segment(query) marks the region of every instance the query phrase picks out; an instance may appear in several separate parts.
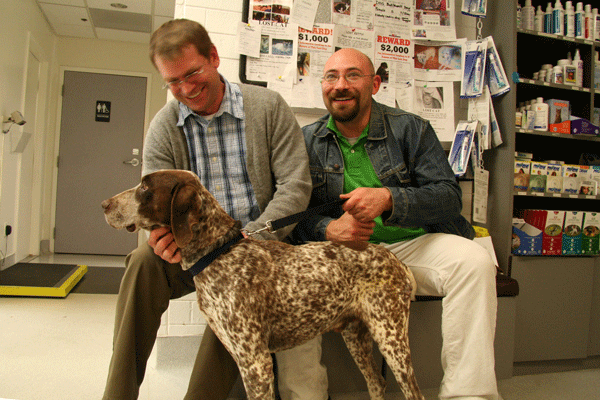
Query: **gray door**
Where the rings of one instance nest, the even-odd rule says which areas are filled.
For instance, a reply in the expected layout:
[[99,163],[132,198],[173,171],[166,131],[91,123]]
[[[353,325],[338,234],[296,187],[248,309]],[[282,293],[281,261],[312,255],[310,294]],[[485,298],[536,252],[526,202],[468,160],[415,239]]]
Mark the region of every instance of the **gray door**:
[[141,172],[141,155],[144,126],[146,90],[146,78],[96,73],[65,71],[60,135],[56,211],[55,253],[125,255],[137,246],[137,235],[111,228],[106,224],[100,203],[104,200],[139,183]]

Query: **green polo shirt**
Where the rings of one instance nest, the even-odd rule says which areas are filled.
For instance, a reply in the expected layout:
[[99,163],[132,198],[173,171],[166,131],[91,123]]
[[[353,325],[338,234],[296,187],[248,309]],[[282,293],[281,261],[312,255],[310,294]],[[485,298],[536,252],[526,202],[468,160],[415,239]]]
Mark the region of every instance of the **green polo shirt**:
[[[376,173],[366,151],[364,146],[367,140],[369,125],[363,130],[356,143],[352,144],[343,136],[337,128],[332,118],[330,117],[327,127],[336,133],[344,161],[344,182],[343,189],[344,193],[348,193],[357,188],[362,187],[382,188],[383,186]],[[375,220],[374,232],[369,241],[375,243],[385,242],[389,244],[412,239],[426,233],[423,228],[407,228],[392,226],[384,226],[381,216],[378,216]]]

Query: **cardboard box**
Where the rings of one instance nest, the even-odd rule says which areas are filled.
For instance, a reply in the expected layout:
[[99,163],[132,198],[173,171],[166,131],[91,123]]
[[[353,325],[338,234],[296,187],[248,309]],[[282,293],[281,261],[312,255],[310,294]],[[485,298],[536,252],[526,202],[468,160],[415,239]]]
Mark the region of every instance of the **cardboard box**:
[[583,219],[584,213],[579,211],[565,211],[564,224],[562,239],[562,255],[578,255],[582,254],[582,245],[581,238],[582,240]]
[[600,254],[600,212],[586,212],[584,216],[581,245],[582,254],[587,255],[595,255]]
[[562,193],[563,187],[563,166],[560,164],[556,164],[548,163],[547,166],[546,193]]
[[544,193],[546,189],[547,174],[547,170],[548,164],[544,162],[532,162],[529,182],[529,191],[539,193]]
[[589,178],[592,180],[596,181],[599,187],[600,187],[600,165],[592,165],[594,166],[590,166],[590,174]]
[[529,186],[529,181],[531,166],[531,162],[522,160],[515,160],[514,177],[514,189],[520,191],[527,191]]
[[565,213],[565,211],[544,211],[546,215],[542,240],[542,255],[561,255],[562,251],[562,235]]
[[570,105],[568,101],[564,100],[555,99],[551,99],[546,101],[549,106],[549,131],[554,132],[567,134],[571,133],[570,114]]
[[592,123],[588,120],[583,118],[571,117],[571,133],[574,134],[600,135],[600,128]]
[[564,164],[563,169],[563,193],[568,194],[578,194],[580,188],[579,169],[579,165]]
[[542,231],[532,225],[527,223],[523,219],[515,218],[513,220],[513,228],[511,250],[512,253],[518,255],[542,255]]

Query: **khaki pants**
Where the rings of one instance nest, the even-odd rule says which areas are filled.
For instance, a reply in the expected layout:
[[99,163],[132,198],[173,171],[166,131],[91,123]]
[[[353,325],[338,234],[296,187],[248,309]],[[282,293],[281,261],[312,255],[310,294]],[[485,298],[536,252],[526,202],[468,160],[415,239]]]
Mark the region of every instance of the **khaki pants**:
[[[145,373],[147,362],[154,345],[163,314],[169,306],[169,301],[183,296],[195,291],[192,277],[187,271],[183,271],[179,264],[169,264],[154,254],[151,247],[145,243],[126,257],[126,270],[122,280],[117,302],[112,356],[103,400],[124,400],[137,399]],[[239,372],[233,359],[208,326],[203,336],[191,377],[185,400],[225,400],[234,384]],[[283,380],[286,393],[300,394],[301,398],[291,394],[282,399],[323,400],[327,398],[327,380],[326,371],[320,361],[320,339],[316,339],[303,346],[287,351],[285,358],[281,360],[285,370],[280,369],[280,380]],[[312,366],[310,376],[304,377],[302,373],[304,364]],[[291,368],[296,357],[297,368]]]

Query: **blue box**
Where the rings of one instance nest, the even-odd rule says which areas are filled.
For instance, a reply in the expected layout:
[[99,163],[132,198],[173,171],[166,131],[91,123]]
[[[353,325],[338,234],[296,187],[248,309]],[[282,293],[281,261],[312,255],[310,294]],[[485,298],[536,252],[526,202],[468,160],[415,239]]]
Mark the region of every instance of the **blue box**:
[[571,122],[571,134],[583,134],[596,135],[600,135],[600,128],[597,126],[592,124],[589,120],[582,118],[578,118],[572,117]]
[[522,219],[513,219],[513,227],[511,252],[516,255],[542,255],[542,243],[543,235],[541,230],[527,223]]

